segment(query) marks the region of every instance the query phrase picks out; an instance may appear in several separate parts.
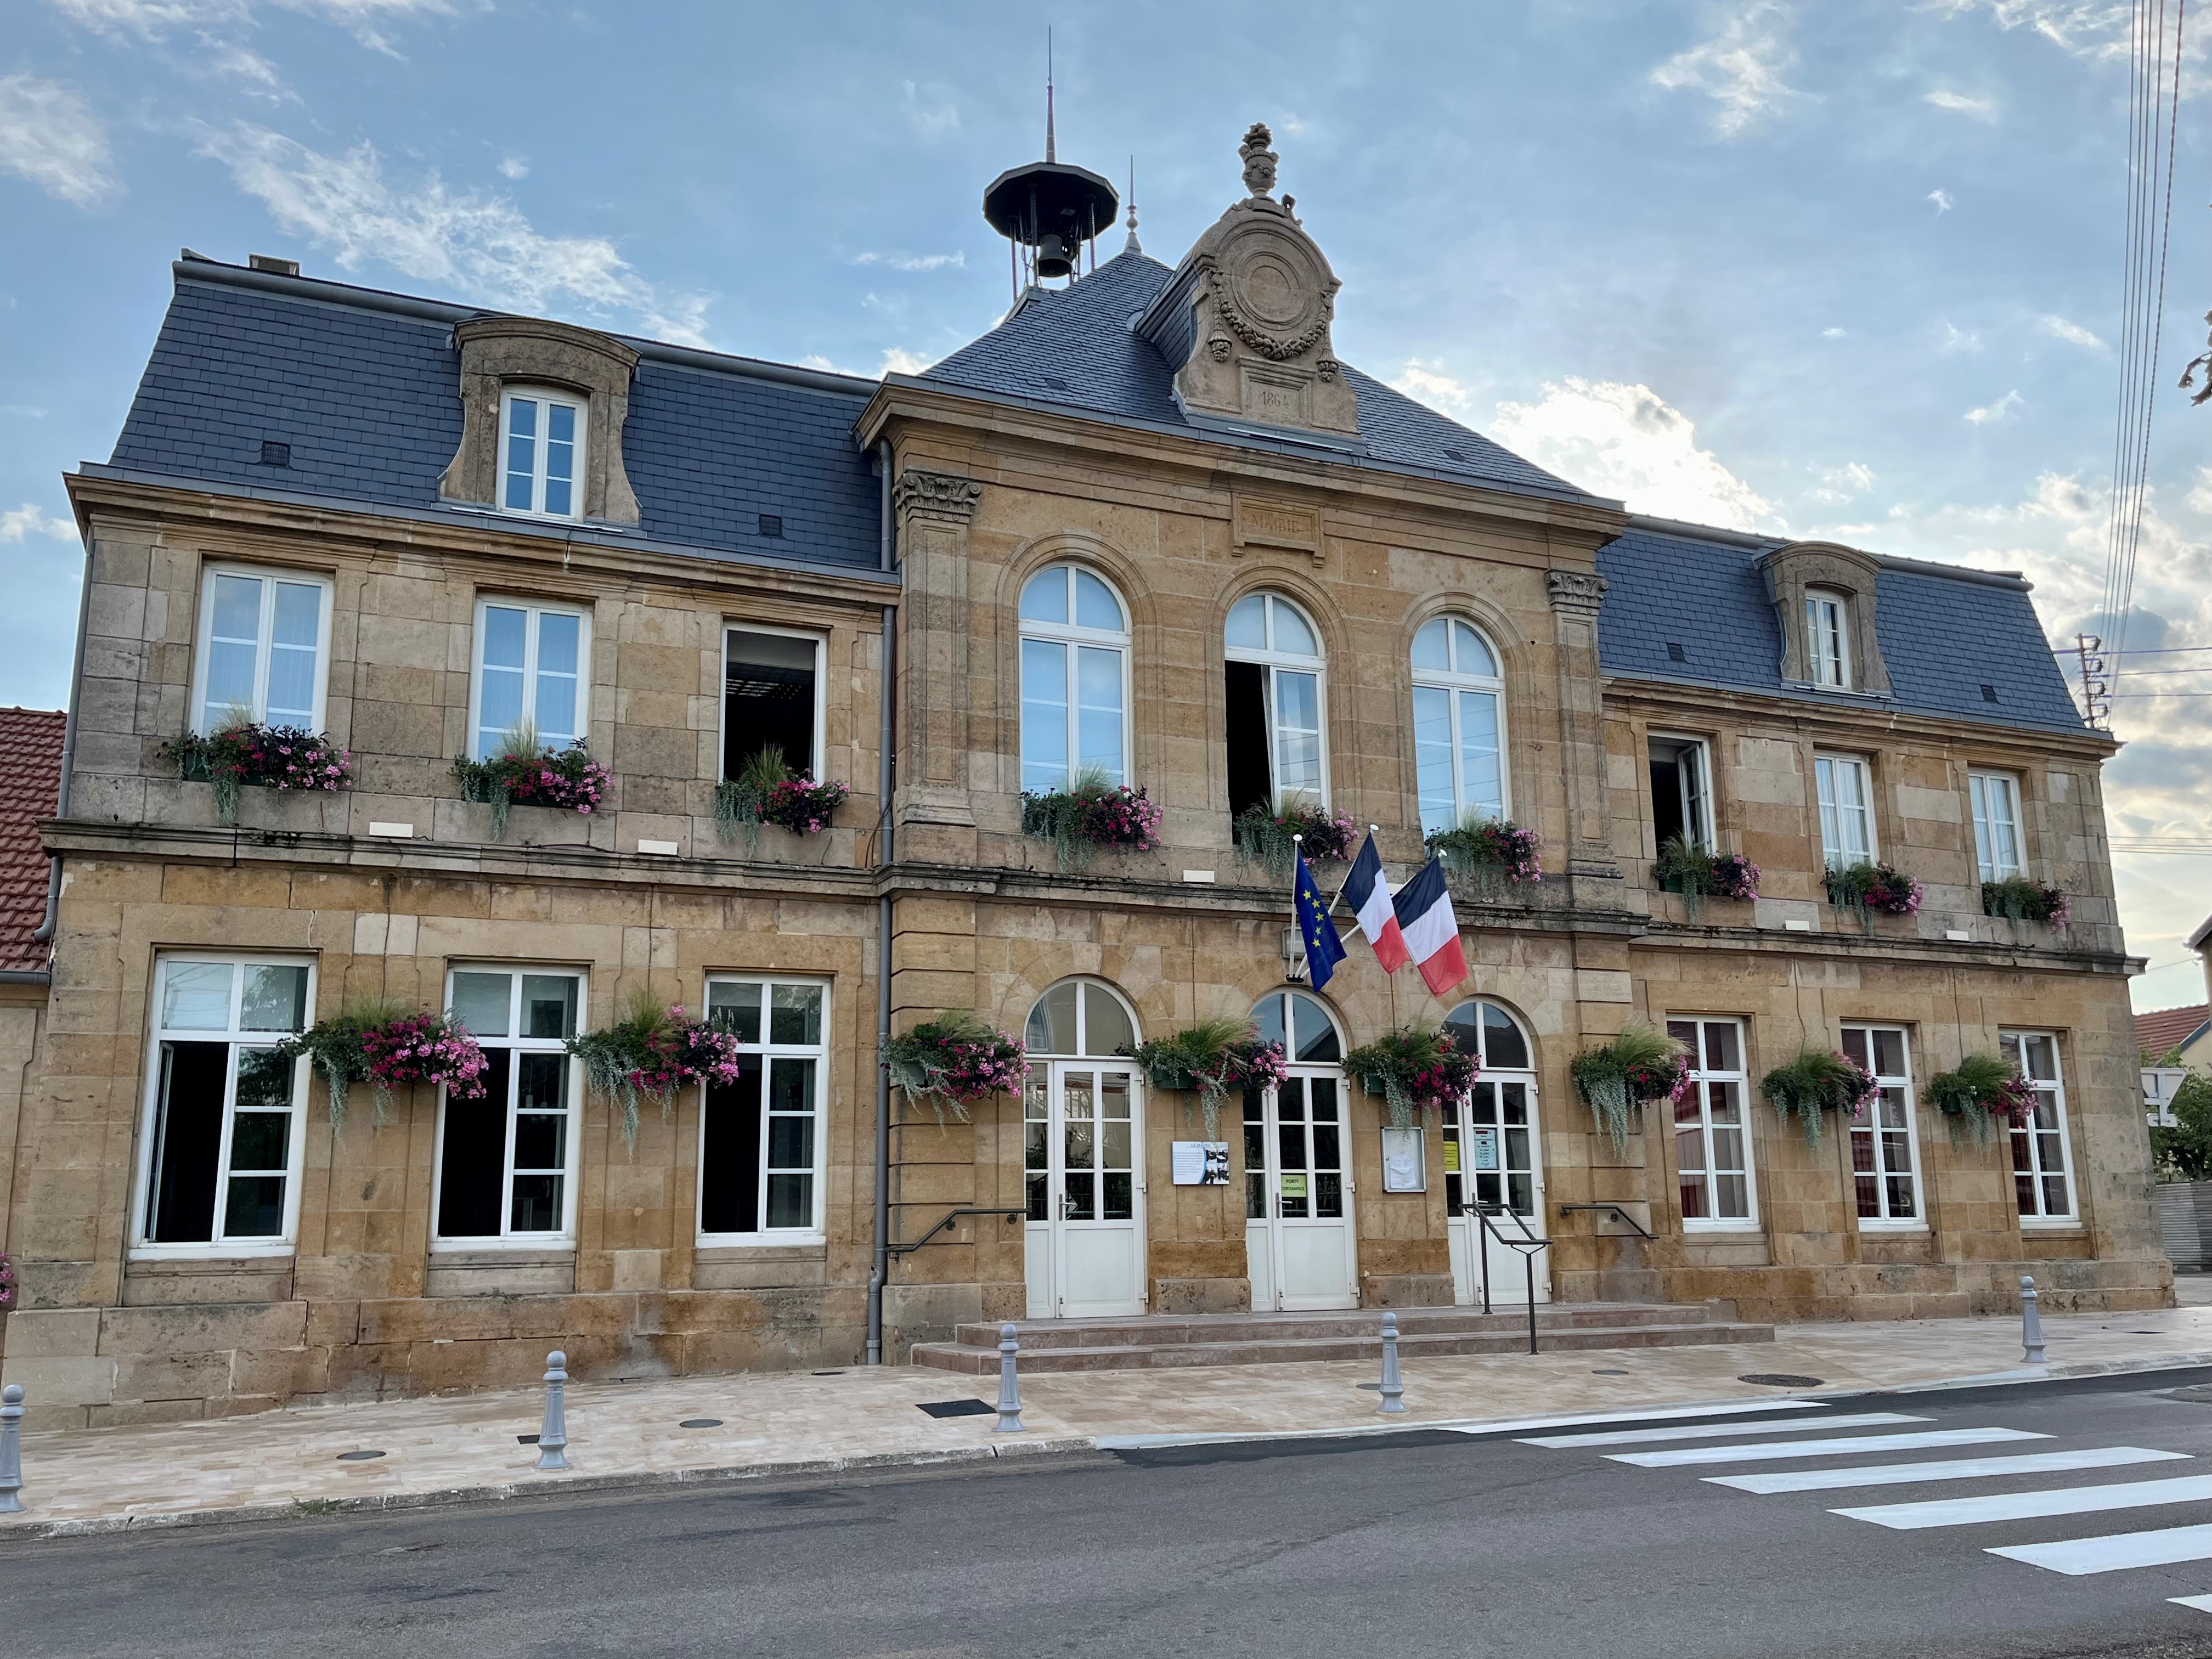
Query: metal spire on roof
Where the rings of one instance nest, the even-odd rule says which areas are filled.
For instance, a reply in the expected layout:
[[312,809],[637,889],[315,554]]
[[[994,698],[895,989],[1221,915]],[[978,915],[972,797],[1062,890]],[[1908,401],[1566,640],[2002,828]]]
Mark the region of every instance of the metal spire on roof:
[[1128,210],[1127,223],[1127,234],[1124,252],[1142,253],[1142,249],[1138,235],[1138,216],[1133,181],[1133,155],[1129,161],[1129,181]]
[[1052,32],[1048,27],[1048,101],[1045,161],[1049,163],[1056,161],[1054,128]]

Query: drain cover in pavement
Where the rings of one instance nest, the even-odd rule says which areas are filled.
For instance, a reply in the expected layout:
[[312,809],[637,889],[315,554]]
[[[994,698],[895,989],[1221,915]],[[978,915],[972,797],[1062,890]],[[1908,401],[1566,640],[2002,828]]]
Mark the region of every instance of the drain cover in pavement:
[[537,1434],[522,1434],[516,1437],[519,1443],[525,1445],[540,1443],[540,1436]]
[[382,1458],[386,1455],[384,1451],[374,1449],[360,1449],[337,1455],[337,1461],[367,1461]]
[[689,1429],[702,1429],[722,1425],[724,1420],[720,1419],[702,1417],[680,1420],[678,1426]]
[[1629,1370],[1620,1369],[1595,1369],[1591,1374],[1596,1375],[1616,1376],[1631,1375]]
[[846,1374],[843,1369],[831,1369],[830,1370],[817,1370],[811,1373],[815,1376],[831,1376]]
[[1759,1373],[1739,1376],[1738,1380],[1750,1384],[1775,1387],[1802,1388],[1820,1386],[1823,1380],[1814,1376],[1790,1374],[1773,1374]]
[[936,1419],[995,1413],[996,1407],[979,1400],[963,1399],[937,1402],[918,1402],[918,1408]]

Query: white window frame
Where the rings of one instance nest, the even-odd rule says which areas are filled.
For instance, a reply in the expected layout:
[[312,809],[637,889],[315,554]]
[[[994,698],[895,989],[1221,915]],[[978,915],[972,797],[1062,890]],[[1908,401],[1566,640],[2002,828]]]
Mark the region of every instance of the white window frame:
[[[827,637],[818,632],[725,617],[721,639],[720,683],[723,689],[718,701],[717,767],[723,768],[727,752],[728,728],[728,705],[727,684],[732,635],[740,633],[795,639],[811,643],[815,648],[812,749],[804,765],[808,775],[818,781],[823,780],[826,760],[826,677]],[[726,777],[726,772],[718,770],[717,777]]]
[[[1331,805],[1330,706],[1325,640],[1311,613],[1288,596],[1271,588],[1261,588],[1239,596],[1231,608],[1249,597],[1263,599],[1263,647],[1229,646],[1224,634],[1224,659],[1256,664],[1266,668],[1265,702],[1270,747],[1269,767],[1273,809],[1279,812],[1296,798],[1317,792],[1317,805],[1325,811]],[[1319,791],[1285,787],[1282,781],[1281,747],[1284,732],[1277,682],[1277,670],[1310,674],[1315,678],[1318,731]],[[1321,654],[1309,657],[1273,648],[1275,606],[1288,606],[1304,623]]]
[[[761,985],[763,1017],[759,1042],[740,1043],[741,1052],[762,1056],[761,1144],[755,1174],[760,1184],[757,1212],[763,1225],[751,1232],[708,1232],[704,1224],[706,1194],[702,1172],[695,1197],[694,1220],[696,1240],[701,1248],[823,1243],[826,1240],[826,1194],[833,1024],[833,986],[830,981],[802,975],[730,972],[708,975],[702,1006],[711,1012],[714,988],[719,985]],[[801,1228],[768,1228],[768,1152],[771,1128],[767,1078],[775,1058],[810,1059],[815,1060],[811,1182],[811,1223]],[[799,986],[820,992],[819,1039],[810,1045],[773,1042],[772,989],[775,986]],[[703,1172],[706,1145],[705,1088],[700,1097],[697,1168]]]
[[[1495,817],[1504,820],[1511,817],[1511,784],[1503,658],[1489,632],[1466,614],[1447,611],[1422,623],[1422,630],[1437,621],[1446,624],[1448,661],[1456,663],[1456,636],[1450,625],[1455,623],[1472,629],[1499,670],[1495,676],[1475,674],[1454,666],[1444,670],[1412,666],[1409,659],[1410,681],[1413,688],[1438,690],[1446,693],[1449,722],[1454,822],[1441,828],[1454,829],[1478,804],[1468,801],[1465,775],[1461,696],[1462,693],[1486,694],[1492,697],[1498,753],[1498,796]],[[1417,816],[1419,811],[1421,789],[1418,744],[1413,774]]]
[[[2043,1162],[2041,1137],[2034,1128],[2009,1127],[2006,1135],[2018,1209],[2018,1177],[2029,1176],[2037,1209],[2019,1214],[2022,1229],[2080,1227],[2079,1190],[2073,1166],[2070,1130],[2063,1079],[2064,1057],[2061,1033],[2049,1029],[2000,1029],[2000,1054],[2017,1062],[2025,1076],[2029,1042],[2038,1040],[2048,1041],[2053,1075],[2049,1079],[2027,1078],[2040,1100],[2048,1101],[2056,1117],[2055,1134],[2059,1151],[2059,1165],[2055,1170]],[[2045,1180],[2054,1176],[2063,1179],[2068,1207],[2062,1212],[2047,1208]]]
[[[1873,767],[1866,757],[1820,752],[1814,757],[1814,783],[1823,865],[1828,870],[1843,869],[1862,860],[1874,862],[1879,860],[1880,851],[1875,803]],[[1844,808],[1837,800],[1832,781],[1839,769],[1855,769],[1861,783],[1861,803],[1856,809],[1863,816],[1865,844],[1863,853],[1853,856],[1843,851],[1841,832]]]
[[225,562],[210,562],[203,567],[191,690],[192,732],[205,736],[214,728],[205,705],[212,650],[216,578],[227,576],[258,580],[264,584],[260,605],[253,690],[248,711],[255,722],[266,723],[268,689],[275,647],[273,640],[276,589],[280,582],[314,586],[319,592],[312,729],[319,734],[326,725],[333,611],[333,583],[328,576],[315,573]]
[[588,742],[592,686],[592,613],[588,608],[574,605],[495,594],[480,594],[476,601],[471,651],[471,681],[469,710],[469,753],[478,762],[488,758],[481,712],[485,671],[484,656],[489,609],[520,610],[526,614],[523,707],[526,716],[534,721],[538,699],[540,618],[548,614],[574,616],[579,622],[574,737],[577,742]]
[[[1068,780],[1081,769],[1080,717],[1074,653],[1079,648],[1112,650],[1119,655],[1121,749],[1115,782],[1127,783],[1133,772],[1133,713],[1132,636],[1127,602],[1116,585],[1100,572],[1074,562],[1064,561],[1047,565],[1024,580],[1016,598],[1019,640],[1017,649],[1018,765],[1024,790],[1029,790],[1027,746],[1027,642],[1032,639],[1061,645],[1068,651],[1065,690],[1066,698]],[[1054,572],[1066,573],[1070,618],[1076,617],[1074,573],[1079,571],[1102,582],[1124,619],[1121,630],[1109,632],[1076,624],[1039,621],[1019,616],[1021,599],[1038,578]]]
[[[1847,1150],[1851,1153],[1852,1206],[1857,1211],[1856,1182],[1863,1176],[1875,1182],[1876,1215],[1856,1215],[1860,1231],[1928,1231],[1927,1193],[1918,1152],[1917,1097],[1912,1079],[1912,1033],[1908,1027],[1892,1022],[1853,1020],[1842,1024],[1844,1050],[1848,1055],[1851,1034],[1863,1036],[1867,1067],[1885,1095],[1893,1091],[1902,1100],[1906,1164],[1901,1170],[1887,1166],[1883,1127],[1876,1120],[1876,1108],[1887,1103],[1879,1097],[1874,1106],[1860,1108],[1846,1127]],[[1894,1034],[1899,1042],[1904,1064],[1902,1073],[1885,1073],[1875,1070],[1878,1052],[1874,1035],[1878,1031]],[[1909,1182],[1915,1215],[1891,1216],[1888,1181],[1897,1176]],[[1859,1170],[1856,1156],[1863,1137],[1869,1155],[1869,1168]]]
[[1807,660],[1811,683],[1822,688],[1846,691],[1854,689],[1849,599],[1845,594],[1829,589],[1808,588],[1804,594]]
[[[570,521],[580,519],[584,488],[589,406],[588,396],[551,387],[518,383],[502,386],[499,407],[495,496],[500,511],[514,514]],[[543,417],[544,410],[556,404],[568,407],[575,414],[571,477],[572,510],[563,513],[549,511],[544,505],[548,481],[546,465],[550,422]],[[518,398],[536,403],[542,411],[533,444],[531,507],[521,507],[508,506],[509,454],[509,425],[512,405]]]
[[[236,1096],[240,1048],[271,1046],[289,1033],[240,1030],[239,1024],[245,969],[254,965],[306,969],[305,1018],[312,1023],[316,1005],[318,963],[313,957],[252,952],[165,951],[156,954],[150,988],[141,1120],[128,1254],[134,1260],[290,1257],[296,1252],[310,1061],[303,1055],[295,1062],[288,1139],[284,1215],[282,1235],[273,1239],[262,1235],[227,1242],[222,1236],[234,1127],[238,1112]],[[161,1052],[163,1041],[227,1043],[231,1050],[227,1062],[223,1121],[216,1153],[215,1206],[210,1240],[161,1243],[149,1237],[149,1208],[153,1200],[161,1087]],[[221,963],[233,968],[228,1022],[223,1030],[161,1026],[165,975],[170,963]]]
[[[447,1237],[438,1230],[444,1183],[447,1091],[440,1086],[434,1126],[433,1180],[429,1197],[429,1250],[433,1255],[499,1250],[574,1249],[575,1243],[584,1077],[580,1060],[568,1055],[565,1066],[566,1130],[563,1138],[562,1222],[558,1231],[519,1232],[513,1228],[516,1126],[520,1066],[510,1059],[501,1177],[500,1233]],[[445,981],[445,1006],[453,1006],[456,973],[497,974],[510,977],[508,1036],[490,1037],[471,1032],[482,1048],[507,1049],[511,1054],[566,1052],[564,1039],[520,1037],[521,986],[525,975],[562,976],[576,981],[576,1030],[586,1030],[589,1011],[589,979],[585,969],[560,964],[462,960],[449,963]]]
[[[1754,1233],[1761,1230],[1756,1171],[1756,1149],[1753,1139],[1747,1021],[1731,1016],[1671,1013],[1663,1018],[1668,1026],[1690,1023],[1698,1029],[1689,1056],[1691,1086],[1698,1113],[1697,1126],[1709,1199],[1721,1174],[1742,1174],[1747,1214],[1742,1217],[1680,1217],[1685,1233]],[[1714,1151],[1715,1126],[1706,1088],[1707,1084],[1734,1085],[1741,1115],[1738,1126],[1742,1138],[1743,1157],[1741,1170],[1720,1169]],[[1711,1066],[1706,1064],[1705,1027],[1717,1024],[1734,1028],[1738,1063],[1735,1069]],[[1667,1128],[1674,1139],[1674,1203],[1680,1214],[1681,1166],[1679,1152],[1680,1136],[1691,1126],[1671,1117]]]
[[[1979,881],[1990,882],[2025,875],[2026,865],[2020,779],[2014,774],[1978,769],[1969,772],[1969,800]],[[2008,862],[1999,859],[1992,832],[1999,820],[1994,808],[2002,804],[2009,816],[2004,820],[2011,836],[2012,857]]]
[[[1655,731],[1648,732],[1645,753],[1647,776],[1650,765],[1650,746],[1654,744],[1674,745],[1678,750],[1693,751],[1701,791],[1695,798],[1696,811],[1692,811],[1692,795],[1686,781],[1678,781],[1685,825],[1696,824],[1696,835],[1684,836],[1693,850],[1711,854],[1717,850],[1717,836],[1714,820],[1714,793],[1710,743],[1705,738]],[[1654,855],[1664,849],[1655,846]]]

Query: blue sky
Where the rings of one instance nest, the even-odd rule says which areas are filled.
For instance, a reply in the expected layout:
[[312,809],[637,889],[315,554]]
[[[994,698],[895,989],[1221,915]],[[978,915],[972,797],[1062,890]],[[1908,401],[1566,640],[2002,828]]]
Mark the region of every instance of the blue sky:
[[[1170,262],[1238,193],[1236,141],[1254,118],[1273,125],[1283,180],[1340,276],[1339,353],[1577,481],[1645,510],[2028,573],[2055,639],[2096,622],[2117,380],[2129,3],[2123,0],[1480,0],[1474,4],[717,5],[531,0],[0,0],[0,701],[55,706],[64,697],[78,561],[59,474],[108,452],[165,304],[176,250],[295,256],[309,273],[569,318],[748,354],[868,371],[921,366],[990,327],[1007,301],[1005,251],[977,210],[982,185],[1041,149],[1043,28],[1056,30],[1061,156],[1136,182],[1146,248]],[[2129,644],[2212,647],[2212,417],[2170,391],[2212,305],[2212,228],[2203,129],[2190,104],[2181,137],[2152,500]],[[2116,719],[2128,746],[2106,774],[2116,835],[2173,841],[2212,836],[2212,652],[2142,658]],[[2179,939],[2212,908],[2212,859],[2127,854],[2119,861],[2130,942],[2156,969],[2136,988],[2146,1008],[2203,996]]]

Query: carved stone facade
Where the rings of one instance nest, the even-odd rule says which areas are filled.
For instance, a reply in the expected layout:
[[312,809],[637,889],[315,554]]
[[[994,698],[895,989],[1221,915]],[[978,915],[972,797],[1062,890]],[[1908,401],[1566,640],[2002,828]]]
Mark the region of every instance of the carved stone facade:
[[460,354],[464,438],[439,485],[442,499],[490,505],[498,501],[501,395],[508,386],[533,386],[571,392],[587,400],[580,515],[583,520],[634,526],[640,522],[640,508],[623,464],[623,441],[630,382],[639,361],[635,350],[597,331],[547,320],[504,316],[470,319],[456,325],[453,336]]
[[1775,550],[1760,559],[1760,565],[1784,644],[1780,671],[1784,681],[1803,685],[1814,680],[1806,623],[1807,591],[1816,590],[1840,597],[1848,620],[1846,631],[1853,690],[1886,696],[1893,689],[1881,650],[1878,627],[1878,561],[1866,552],[1831,542],[1796,542]]

